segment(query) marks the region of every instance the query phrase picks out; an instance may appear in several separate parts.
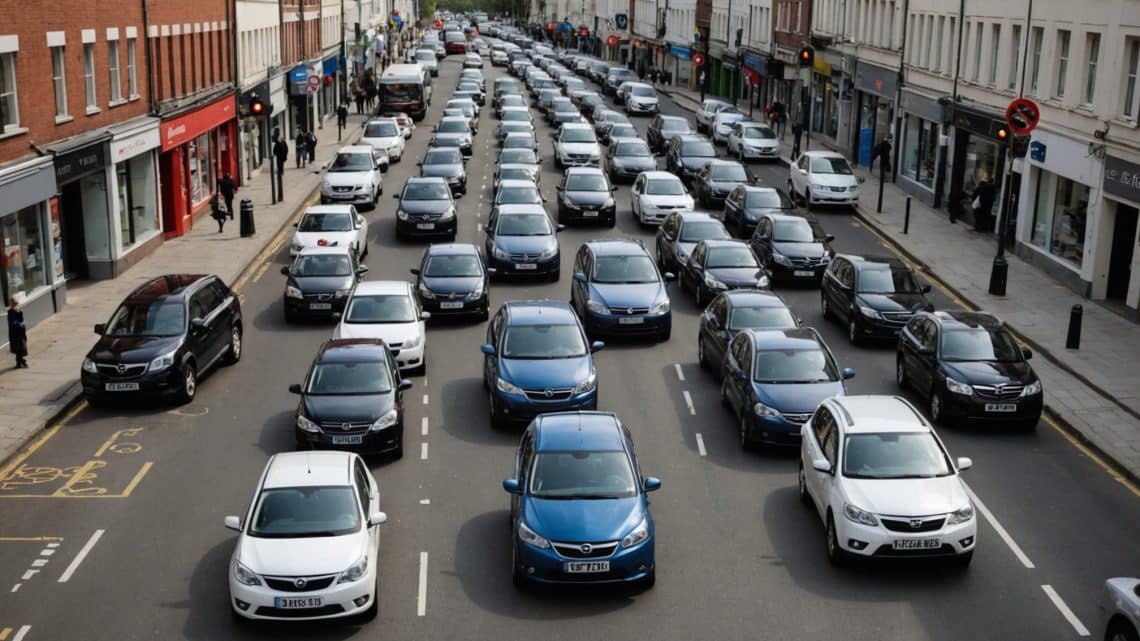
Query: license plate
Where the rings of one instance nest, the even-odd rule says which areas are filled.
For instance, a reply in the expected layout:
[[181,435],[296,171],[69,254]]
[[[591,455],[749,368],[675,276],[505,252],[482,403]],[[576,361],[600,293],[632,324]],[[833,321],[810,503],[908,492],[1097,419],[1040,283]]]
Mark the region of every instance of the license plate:
[[610,571],[610,561],[592,561],[590,562],[568,562],[564,564],[565,572],[571,574],[602,573]]
[[814,277],[815,272],[811,270],[795,270],[792,274],[796,277]]
[[310,310],[331,310],[331,303],[312,303],[308,306]]
[[986,403],[983,409],[987,412],[1017,412],[1017,404],[1012,404]]
[[435,223],[418,223],[416,226],[417,229],[424,230],[431,230],[435,229]]
[[453,302],[440,302],[440,309],[461,309],[464,303],[461,301],[455,301]]
[[362,444],[363,435],[334,435],[330,437],[333,445],[358,445]]
[[537,264],[531,263],[519,263],[515,264],[515,270],[537,270]]
[[139,391],[139,384],[136,382],[132,382],[128,383],[105,383],[105,391]]
[[893,548],[897,550],[920,550],[938,549],[942,546],[940,539],[905,539],[903,540],[897,540],[893,541]]
[[597,217],[599,216],[599,212],[597,211],[585,211],[581,213],[585,217]]
[[324,604],[321,597],[275,597],[275,602],[274,607],[281,609],[309,608],[320,607]]
[[618,325],[626,325],[643,324],[645,320],[643,317],[637,316],[633,316],[629,317],[618,317]]

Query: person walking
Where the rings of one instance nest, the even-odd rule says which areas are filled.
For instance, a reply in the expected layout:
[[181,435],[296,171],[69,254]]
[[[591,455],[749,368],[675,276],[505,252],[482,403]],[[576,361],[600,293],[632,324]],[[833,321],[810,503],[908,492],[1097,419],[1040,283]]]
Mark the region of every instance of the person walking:
[[347,118],[349,114],[347,106],[347,100],[336,109],[338,128],[345,128],[347,125]]
[[28,353],[26,328],[23,313],[19,307],[19,294],[14,294],[10,300],[7,314],[8,338],[11,353],[16,357],[16,368],[29,368],[26,358]]
[[801,139],[804,132],[804,129],[801,123],[797,121],[794,125],[792,130],[793,136],[793,143],[792,156],[793,162],[800,155],[801,143]]
[[308,156],[308,160],[311,164],[316,160],[315,156],[317,143],[317,139],[315,135],[311,130],[306,133],[306,149]]
[[993,231],[994,223],[993,217],[991,212],[996,198],[996,188],[987,171],[982,169],[978,174],[978,180],[973,190],[966,193],[973,198],[971,205],[973,209],[974,217],[973,232],[984,233]]
[[236,183],[228,171],[225,171],[222,178],[219,182],[218,191],[224,200],[227,214],[230,219],[233,219],[234,213],[233,204],[234,196],[236,189]]
[[211,217],[218,223],[218,234],[223,233],[223,228],[228,216],[233,217],[227,211],[223,211],[219,194],[215,194],[211,200]]
[[295,139],[296,164],[296,168],[303,168],[308,156],[306,148],[307,138],[306,133],[304,129],[300,129]]
[[282,176],[287,159],[288,151],[288,145],[282,137],[278,135],[272,150],[277,163],[277,174]]
[[873,149],[869,169],[873,169],[876,157],[880,160],[880,172],[884,175],[890,168],[890,155],[892,148],[891,142],[892,138],[888,133]]

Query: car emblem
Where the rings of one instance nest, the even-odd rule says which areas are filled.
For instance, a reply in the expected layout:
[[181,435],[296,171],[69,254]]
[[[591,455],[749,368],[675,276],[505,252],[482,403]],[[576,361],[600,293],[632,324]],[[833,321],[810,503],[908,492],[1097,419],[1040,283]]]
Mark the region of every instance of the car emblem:
[[524,254],[521,258],[525,261],[530,261],[534,259],[529,255]]
[[550,388],[546,388],[544,391],[544,396],[547,398],[552,398],[554,394],[554,391]]
[[455,299],[457,296],[458,295],[454,292],[450,292],[448,296],[449,299]]
[[341,425],[341,429],[345,431],[350,431],[352,428],[352,424],[347,422]]
[[300,589],[305,587],[307,584],[307,580],[304,578],[297,578],[294,582],[295,587]]
[[121,374],[126,372],[127,368],[128,367],[124,364],[121,363],[116,366],[116,371]]
[[592,549],[592,545],[588,543],[580,545],[580,549],[583,554],[587,554],[591,553]]
[[918,529],[922,527],[925,522],[921,519],[910,519],[909,523],[912,529]]
[[633,308],[627,308],[627,315],[632,315],[634,312]]

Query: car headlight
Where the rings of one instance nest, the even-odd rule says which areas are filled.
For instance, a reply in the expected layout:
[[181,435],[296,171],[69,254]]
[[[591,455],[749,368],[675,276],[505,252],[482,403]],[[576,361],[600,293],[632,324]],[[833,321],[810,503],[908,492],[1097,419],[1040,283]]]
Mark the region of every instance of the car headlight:
[[518,528],[518,535],[521,540],[529,545],[542,549],[546,549],[551,546],[548,540],[539,535],[527,526],[525,522],[520,520]]
[[597,384],[596,379],[597,379],[596,372],[592,372],[588,377],[576,386],[573,392],[575,394],[580,394],[588,392],[596,388]]
[[883,318],[880,312],[872,308],[864,306],[859,306],[860,311],[865,317],[873,319],[881,319]]
[[628,548],[639,544],[645,541],[649,538],[648,519],[643,519],[631,532],[622,539],[621,544],[621,548]]
[[402,348],[407,349],[415,348],[421,345],[424,339],[424,334],[417,334],[410,339],[404,342]]
[[769,288],[771,283],[768,275],[763,275],[759,277],[757,282],[759,287],[763,289]]
[[847,519],[853,522],[870,526],[878,526],[878,520],[875,515],[859,508],[848,503],[844,503],[844,513]]
[[947,525],[955,525],[965,523],[971,520],[974,516],[974,507],[968,503],[964,507],[950,514],[947,520]]
[[773,261],[780,265],[788,267],[792,267],[792,261],[788,257],[781,254],[773,253],[772,256]]
[[759,417],[780,417],[780,412],[774,408],[758,402],[754,404],[753,409],[754,413]]
[[509,258],[509,253],[497,246],[493,246],[492,253],[494,257],[500,259],[505,260]]
[[496,388],[497,390],[506,394],[512,394],[521,395],[524,393],[521,388],[500,377],[496,381]]
[[378,418],[370,427],[370,431],[378,431],[392,426],[396,424],[398,417],[398,412],[395,407]]
[[320,429],[318,425],[303,415],[298,415],[296,419],[296,427],[301,430],[312,433],[319,433]]
[[300,289],[292,285],[288,285],[285,290],[285,296],[288,298],[303,299],[303,295]]
[[650,314],[656,314],[670,312],[671,304],[670,299],[666,298],[659,301],[652,306],[650,310]]
[[147,372],[153,372],[160,371],[168,368],[173,365],[176,352],[174,351],[164,354],[163,354],[153,359],[148,365]]
[[234,576],[236,580],[244,585],[251,586],[261,585],[262,581],[258,575],[238,561],[235,561],[233,566]]
[[454,207],[450,207],[449,209],[444,212],[441,216],[441,220],[451,220],[456,216],[456,212]]
[[714,277],[707,273],[705,273],[704,277],[704,281],[705,285],[711,288],[716,289],[726,289],[728,288],[726,284],[718,280]]
[[335,292],[334,297],[335,299],[339,299],[344,298],[348,296],[351,290],[349,289],[342,289]]
[[304,247],[305,246],[300,243],[296,242],[293,242],[290,247],[291,251],[296,252],[300,252]]
[[437,298],[434,292],[428,288],[421,282],[418,287],[418,293],[422,298],[431,300]]
[[1026,397],[1038,394],[1040,394],[1042,390],[1042,386],[1040,380],[1037,380],[1024,387],[1022,392],[1022,396]]
[[467,294],[466,298],[470,300],[479,298],[483,295],[484,291],[484,283],[480,281],[471,292]]
[[603,204],[603,208],[607,209],[613,207],[616,205],[615,200],[611,197],[606,200]]
[[609,308],[598,300],[588,299],[587,302],[587,311],[600,314],[609,314]]
[[811,189],[814,191],[828,191],[830,190],[828,186],[822,185],[813,185],[815,184],[811,185]]
[[548,258],[553,256],[557,254],[559,250],[558,246],[554,245],[543,250],[540,255],[540,258]]
[[85,358],[82,365],[82,371],[93,374],[97,373],[97,369],[96,365],[93,360],[89,358]]
[[949,377],[947,377],[946,380],[947,389],[952,392],[969,396],[973,394],[973,388],[969,385]]
[[354,188],[358,191],[371,191],[372,187],[371,183],[366,183],[361,185],[358,185]]
[[397,209],[396,216],[398,220],[405,221],[409,220],[409,214],[405,211],[401,209]]
[[338,583],[347,583],[354,582],[362,578],[366,574],[368,563],[368,557],[365,555],[343,572],[338,580]]

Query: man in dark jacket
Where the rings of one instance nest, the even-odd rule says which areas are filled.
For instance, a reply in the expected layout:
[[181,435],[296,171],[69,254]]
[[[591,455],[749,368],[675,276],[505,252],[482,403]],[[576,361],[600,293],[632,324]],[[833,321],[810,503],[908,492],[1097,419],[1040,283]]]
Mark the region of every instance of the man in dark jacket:
[[277,169],[278,175],[282,174],[287,160],[288,150],[288,145],[281,136],[277,136],[276,141],[273,147],[273,154],[277,162]]
[[315,158],[317,142],[317,138],[313,132],[309,131],[306,135],[306,149],[308,156],[308,160],[310,163],[315,162]]
[[10,350],[16,358],[16,368],[29,368],[26,358],[28,353],[27,346],[27,336],[23,313],[19,308],[19,304],[17,300],[17,295],[12,295],[7,314],[8,338]]
[[234,219],[233,206],[234,195],[236,190],[236,183],[227,170],[219,182],[218,190],[224,200],[226,207],[226,211],[230,219]]
[[304,167],[308,157],[306,146],[307,144],[307,137],[306,132],[301,128],[296,135],[295,142],[296,168],[300,168]]
[[792,157],[793,161],[799,157],[801,146],[801,141],[804,130],[802,123],[798,121],[793,126],[792,132],[793,134],[793,144]]
[[873,169],[876,157],[880,160],[880,171],[884,173],[888,171],[890,167],[891,137],[892,136],[888,135],[881,140],[879,144],[874,147],[869,168]]

